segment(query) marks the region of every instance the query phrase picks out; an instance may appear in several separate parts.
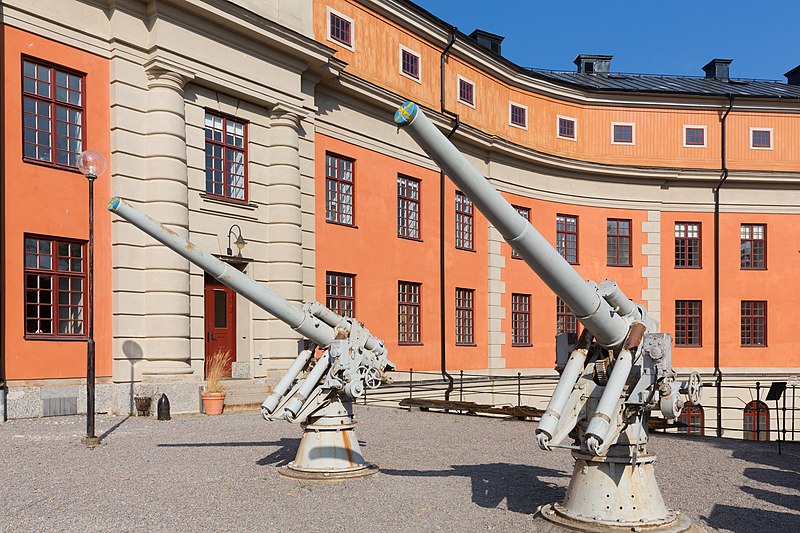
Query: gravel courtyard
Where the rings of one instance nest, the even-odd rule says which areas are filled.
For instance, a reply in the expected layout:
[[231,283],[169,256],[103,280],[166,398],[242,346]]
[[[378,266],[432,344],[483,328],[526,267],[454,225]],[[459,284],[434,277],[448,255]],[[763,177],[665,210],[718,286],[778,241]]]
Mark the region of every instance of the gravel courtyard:
[[[0,488],[0,531],[279,531],[284,532],[490,531],[532,531],[532,516],[539,505],[563,499],[573,463],[568,451],[542,452],[534,445],[534,423],[356,406],[357,432],[365,457],[382,470],[370,478],[336,482],[302,482],[281,477],[276,469],[293,458],[302,430],[286,422],[266,423],[254,412],[217,416],[181,416],[162,422],[147,418],[98,416],[97,427],[103,445],[89,451],[79,441],[86,428],[83,416],[10,421],[0,425],[2,484]],[[779,457],[776,443],[760,443],[656,434],[650,448],[658,454],[657,477],[666,502],[711,531],[800,532],[800,444],[786,443]]]

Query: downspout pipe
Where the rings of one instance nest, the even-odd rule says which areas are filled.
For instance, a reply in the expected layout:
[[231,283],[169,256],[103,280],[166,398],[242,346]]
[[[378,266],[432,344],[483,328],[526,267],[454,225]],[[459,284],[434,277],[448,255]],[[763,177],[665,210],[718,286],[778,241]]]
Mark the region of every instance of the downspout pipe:
[[[440,202],[440,225],[439,229],[440,241],[440,311],[440,364],[442,377],[448,381],[448,387],[445,393],[445,400],[448,401],[454,388],[454,379],[447,371],[446,367],[447,355],[446,319],[445,312],[446,307],[445,268],[445,182],[446,178],[444,172],[440,170],[440,188],[439,192]],[[457,35],[456,27],[452,27],[450,33],[450,37],[448,43],[440,55],[440,113],[454,115],[455,124],[448,137],[452,136],[460,125],[459,115],[451,113],[446,110],[445,89],[445,66],[447,54],[456,41]]]
[[[6,309],[8,290],[4,290],[0,296],[0,422],[5,422],[8,418],[6,374]],[[6,243],[5,204],[7,195],[5,195],[5,170],[4,143],[0,143],[0,279],[5,286]],[[0,124],[5,124],[4,87],[0,84]],[[4,29],[2,9],[0,5],[0,42],[4,42]],[[5,61],[0,58],[0,79],[5,80]]]
[[728,94],[728,106],[721,118],[721,175],[719,181],[713,190],[714,200],[714,374],[716,378],[717,404],[717,437],[722,437],[722,394],[721,389],[723,378],[723,374],[720,367],[720,327],[719,323],[720,315],[720,264],[719,223],[720,207],[719,196],[720,190],[727,180],[728,176],[726,145],[726,122],[728,115],[733,108],[734,98],[733,94]]

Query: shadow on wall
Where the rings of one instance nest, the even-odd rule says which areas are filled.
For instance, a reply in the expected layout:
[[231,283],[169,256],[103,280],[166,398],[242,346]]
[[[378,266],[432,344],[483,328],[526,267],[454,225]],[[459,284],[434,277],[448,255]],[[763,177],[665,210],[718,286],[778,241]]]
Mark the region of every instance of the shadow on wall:
[[380,469],[384,475],[419,477],[446,477],[457,476],[470,478],[472,487],[472,502],[484,508],[498,508],[503,500],[506,500],[508,511],[531,515],[542,505],[563,500],[566,489],[553,483],[539,478],[569,477],[562,471],[525,465],[500,463],[474,465],[452,465],[449,471],[429,471]]
[[[777,444],[773,442],[733,441],[726,439],[718,439],[713,442],[717,447],[731,450],[733,457],[755,465],[763,465],[744,468],[743,475],[753,483],[739,487],[741,491],[756,499],[766,503],[771,509],[742,507],[723,505],[715,505],[709,517],[703,517],[710,527],[738,531],[743,523],[758,523],[763,531],[780,531],[793,532],[800,531],[800,443],[783,443],[783,452],[780,456],[777,452]],[[786,510],[773,509],[776,507]]]
[[128,405],[128,412],[130,413],[134,411],[134,399],[135,395],[134,388],[134,380],[135,382],[133,360],[143,360],[143,350],[140,344],[131,340],[124,341],[122,346],[123,354],[127,359],[131,360],[129,382]]

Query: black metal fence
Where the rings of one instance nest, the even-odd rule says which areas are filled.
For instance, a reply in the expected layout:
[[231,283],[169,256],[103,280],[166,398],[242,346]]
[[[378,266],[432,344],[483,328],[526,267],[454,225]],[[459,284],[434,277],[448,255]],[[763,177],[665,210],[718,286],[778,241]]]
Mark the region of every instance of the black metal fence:
[[[717,383],[705,382],[702,406],[691,409],[687,406],[680,418],[674,421],[662,420],[654,426],[661,431],[694,435],[717,436],[737,439],[771,441],[800,441],[800,410],[797,405],[798,388],[796,383],[787,383],[779,400],[768,399],[769,384],[758,382],[753,386],[732,384],[721,384],[722,405],[717,405]],[[447,408],[454,402],[473,402],[480,406],[545,408],[559,376],[525,375],[519,372],[514,375],[490,375],[460,371],[450,372],[448,380],[439,372],[419,372],[412,369],[407,372],[393,372],[394,382],[370,391],[357,403],[398,406],[429,400],[442,403],[442,410],[461,413],[465,409]]]

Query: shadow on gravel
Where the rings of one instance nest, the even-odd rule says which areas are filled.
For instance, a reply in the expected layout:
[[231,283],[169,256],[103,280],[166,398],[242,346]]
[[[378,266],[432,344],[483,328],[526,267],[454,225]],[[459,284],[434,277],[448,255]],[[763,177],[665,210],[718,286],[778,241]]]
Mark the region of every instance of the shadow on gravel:
[[276,446],[279,448],[263,458],[256,461],[256,464],[263,466],[273,465],[277,467],[285,466],[295,458],[299,445],[300,438],[282,438],[281,440],[268,443],[264,443],[269,446]]
[[505,498],[509,511],[525,514],[533,514],[541,505],[563,500],[566,489],[553,483],[538,479],[542,477],[568,477],[561,471],[525,465],[502,463],[477,465],[452,465],[451,470],[439,471],[402,470],[381,468],[380,472],[385,475],[416,477],[449,477],[454,476],[470,478],[472,487],[472,501],[483,508],[497,508]]
[[104,441],[106,437],[107,437],[123,424],[130,418],[130,414],[112,426],[100,435],[98,438],[100,442]]
[[795,443],[783,443],[783,455],[778,455],[776,444],[771,442],[757,442],[716,439],[712,442],[716,447],[730,450],[733,457],[759,466],[745,468],[742,474],[756,485],[771,485],[776,490],[770,490],[755,486],[745,485],[740,487],[741,491],[759,500],[787,509],[787,512],[754,508],[750,509],[724,505],[716,505],[706,520],[709,525],[715,528],[739,531],[744,523],[758,524],[763,531],[778,531],[795,532],[800,530],[800,447]]

